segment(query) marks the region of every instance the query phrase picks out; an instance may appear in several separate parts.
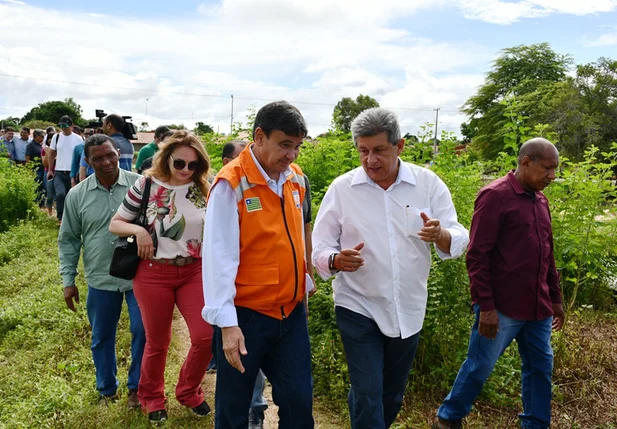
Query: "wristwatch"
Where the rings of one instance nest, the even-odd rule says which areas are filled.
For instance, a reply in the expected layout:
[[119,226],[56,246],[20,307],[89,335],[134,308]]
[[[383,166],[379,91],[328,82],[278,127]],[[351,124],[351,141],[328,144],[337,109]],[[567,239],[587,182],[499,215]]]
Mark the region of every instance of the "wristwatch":
[[330,271],[339,271],[334,267],[334,263],[335,257],[339,254],[337,253],[333,253],[329,256],[328,263],[328,264]]

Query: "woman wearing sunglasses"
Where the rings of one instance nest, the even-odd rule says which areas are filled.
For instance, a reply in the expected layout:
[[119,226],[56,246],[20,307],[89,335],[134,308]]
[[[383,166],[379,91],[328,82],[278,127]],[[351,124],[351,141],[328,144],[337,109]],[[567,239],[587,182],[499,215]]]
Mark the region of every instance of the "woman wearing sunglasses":
[[[206,402],[200,385],[212,356],[211,346],[213,328],[200,317],[203,306],[201,250],[203,234],[210,163],[208,155],[198,137],[181,129],[167,138],[153,158],[153,167],[144,172],[145,178],[140,178],[129,191],[110,224],[109,231],[118,236],[135,235],[141,260],[133,284],[146,332],[146,344],[142,362],[138,393],[139,401],[153,424],[167,420],[165,408],[164,379],[167,352],[171,337],[171,328],[174,305],[178,307],[188,326],[191,340],[191,347],[181,370],[175,393],[178,401],[199,416],[206,416],[211,410]],[[151,178],[151,186],[147,209],[147,214],[150,231],[132,223],[138,214],[146,179]],[[151,237],[152,233],[156,234],[156,248]]]

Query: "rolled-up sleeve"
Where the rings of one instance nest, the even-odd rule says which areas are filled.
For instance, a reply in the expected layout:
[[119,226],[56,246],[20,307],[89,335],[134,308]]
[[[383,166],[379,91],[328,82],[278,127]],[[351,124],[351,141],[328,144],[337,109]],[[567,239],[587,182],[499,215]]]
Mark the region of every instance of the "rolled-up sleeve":
[[332,272],[329,268],[329,258],[331,254],[339,252],[341,248],[340,243],[340,238],[342,230],[342,226],[340,222],[340,210],[336,196],[336,188],[331,184],[323,199],[317,215],[312,235],[313,249],[313,263],[320,277],[325,280],[332,276]]
[[447,229],[451,236],[450,253],[442,252],[435,244],[434,247],[438,255],[442,260],[456,258],[462,255],[465,251],[469,243],[469,233],[467,229],[459,223],[455,207],[453,203],[450,191],[444,182],[440,179],[436,177],[436,182],[433,188],[431,199],[431,205],[432,217],[439,220],[442,227]]
[[203,288],[205,305],[202,311],[202,316],[208,323],[221,327],[238,326],[236,309],[234,303],[236,292],[235,281],[239,264],[240,233],[236,194],[228,182],[224,180],[220,180],[211,191],[207,206],[203,242]]

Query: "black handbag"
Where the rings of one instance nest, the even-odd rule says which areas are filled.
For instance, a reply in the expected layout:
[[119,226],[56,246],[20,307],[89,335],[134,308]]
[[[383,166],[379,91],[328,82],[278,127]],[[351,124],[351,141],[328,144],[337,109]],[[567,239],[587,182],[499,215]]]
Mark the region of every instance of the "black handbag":
[[[109,274],[114,277],[130,280],[135,277],[140,259],[137,252],[138,248],[135,234],[127,237],[119,237],[116,241],[110,266]],[[143,227],[149,231],[146,212],[149,198],[152,179],[147,176],[142,196],[139,211],[133,223]],[[157,243],[157,239],[155,231],[150,231],[156,253]]]

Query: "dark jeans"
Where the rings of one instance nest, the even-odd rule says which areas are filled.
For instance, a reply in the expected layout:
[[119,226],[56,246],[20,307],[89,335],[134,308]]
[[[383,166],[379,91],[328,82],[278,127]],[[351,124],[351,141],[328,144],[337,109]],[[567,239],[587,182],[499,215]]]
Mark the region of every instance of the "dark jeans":
[[69,171],[56,171],[53,180],[56,199],[56,203],[57,217],[60,221],[62,218],[64,207],[64,203],[66,195],[71,188],[70,173]]
[[46,191],[46,184],[45,171],[42,169],[37,169],[36,174],[36,181],[38,185],[37,192],[37,201],[40,207],[45,207]]
[[480,309],[478,303],[474,307],[476,320],[471,333],[467,358],[461,366],[451,391],[438,410],[438,416],[445,420],[453,421],[460,420],[469,413],[487,378],[491,374],[498,359],[515,338],[522,361],[522,396],[524,412],[519,415],[521,427],[531,429],[544,429],[550,427],[552,390],[551,379],[553,367],[553,354],[550,342],[552,326],[552,317],[542,320],[525,321],[509,318],[498,311],[499,327],[496,338],[492,340],[480,335],[478,331]]
[[217,360],[217,373],[215,399],[215,429],[246,429],[248,425],[248,411],[251,403],[257,375],[261,368],[272,385],[273,400],[279,407],[279,429],[312,429],[314,425],[312,414],[312,389],[311,360],[306,311],[303,303],[299,303],[286,319],[278,320],[244,307],[237,307],[238,323],[243,333],[248,354],[241,359],[246,373],[241,373],[230,365],[223,352],[221,330],[217,326],[215,337]]
[[351,384],[348,401],[352,429],[378,429],[389,428],[394,421],[401,407],[404,393],[419,339],[419,333],[405,339],[385,336],[373,320],[338,305],[335,309],[336,320],[345,350]]
[[124,292],[106,291],[89,287],[86,306],[88,316],[92,329],[92,340],[91,347],[96,373],[96,387],[101,395],[113,395],[117,392],[118,382],[116,376],[117,372],[116,349],[116,334],[124,298],[126,300],[130,322],[130,330],[132,335],[131,350],[131,363],[128,374],[128,389],[137,391],[139,383],[141,364],[146,340],[144,327],[142,323],[141,314],[132,290]]

